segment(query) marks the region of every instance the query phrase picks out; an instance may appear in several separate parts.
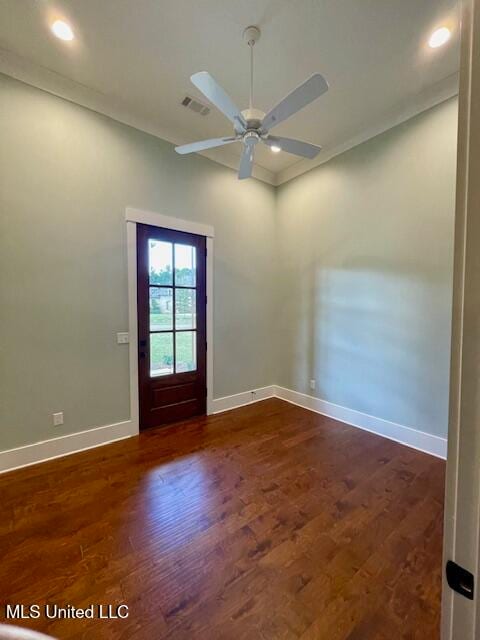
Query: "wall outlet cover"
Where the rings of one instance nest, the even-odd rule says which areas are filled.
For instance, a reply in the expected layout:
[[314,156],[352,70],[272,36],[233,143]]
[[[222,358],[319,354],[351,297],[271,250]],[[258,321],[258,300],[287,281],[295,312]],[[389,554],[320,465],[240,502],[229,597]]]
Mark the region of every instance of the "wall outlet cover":
[[128,344],[129,342],[129,333],[127,332],[118,332],[117,335],[117,343],[120,344]]
[[64,417],[63,412],[58,412],[53,414],[53,424],[54,426],[58,426],[63,425],[64,421]]

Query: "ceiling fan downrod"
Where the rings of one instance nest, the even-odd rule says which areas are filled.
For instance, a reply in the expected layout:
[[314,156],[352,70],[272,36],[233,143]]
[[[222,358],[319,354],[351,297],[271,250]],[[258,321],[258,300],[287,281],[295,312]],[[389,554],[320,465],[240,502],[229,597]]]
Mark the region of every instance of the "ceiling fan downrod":
[[252,109],[253,107],[254,79],[254,57],[253,50],[255,43],[259,40],[261,33],[258,27],[252,25],[246,28],[243,33],[243,38],[247,43],[250,48],[250,91],[249,108]]

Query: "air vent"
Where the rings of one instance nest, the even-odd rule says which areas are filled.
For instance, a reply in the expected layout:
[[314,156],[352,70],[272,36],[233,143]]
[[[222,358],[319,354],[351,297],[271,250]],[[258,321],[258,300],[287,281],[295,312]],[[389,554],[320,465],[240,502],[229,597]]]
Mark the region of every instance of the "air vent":
[[210,108],[197,100],[190,97],[191,96],[187,96],[182,100],[181,104],[187,108],[205,117],[210,112]]

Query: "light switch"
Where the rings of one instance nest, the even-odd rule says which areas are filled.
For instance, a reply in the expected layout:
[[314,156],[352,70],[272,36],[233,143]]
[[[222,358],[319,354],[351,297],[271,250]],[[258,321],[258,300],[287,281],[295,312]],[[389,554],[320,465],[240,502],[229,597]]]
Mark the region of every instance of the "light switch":
[[121,332],[117,333],[117,343],[120,344],[128,344],[129,342],[129,333],[127,332]]

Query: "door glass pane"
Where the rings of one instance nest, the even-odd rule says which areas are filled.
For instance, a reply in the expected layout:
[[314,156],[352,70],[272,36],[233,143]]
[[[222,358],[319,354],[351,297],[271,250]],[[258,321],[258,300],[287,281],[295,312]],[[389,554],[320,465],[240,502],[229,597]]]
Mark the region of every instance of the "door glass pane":
[[196,371],[196,332],[194,331],[176,332],[176,372]]
[[150,335],[150,374],[152,377],[171,374],[173,373],[173,333],[155,333]]
[[180,244],[175,244],[175,284],[178,286],[189,286],[194,287],[196,284],[196,248],[191,246]]
[[196,329],[196,289],[187,289],[177,288],[175,291],[175,317],[176,329]]
[[150,287],[150,331],[173,330],[173,289],[160,287]]
[[172,243],[150,239],[148,240],[149,261],[149,272],[150,284],[173,285],[172,267]]

